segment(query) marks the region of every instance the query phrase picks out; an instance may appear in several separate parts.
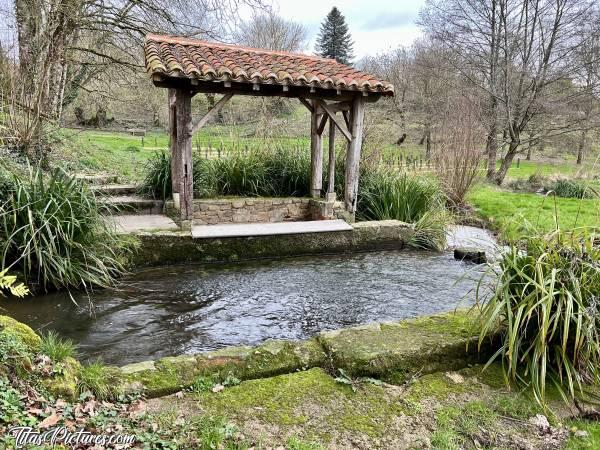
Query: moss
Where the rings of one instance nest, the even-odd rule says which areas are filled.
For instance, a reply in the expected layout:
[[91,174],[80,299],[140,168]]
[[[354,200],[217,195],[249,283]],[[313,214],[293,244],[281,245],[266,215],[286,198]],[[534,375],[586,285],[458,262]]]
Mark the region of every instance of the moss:
[[301,342],[283,341],[268,341],[258,347],[238,346],[193,356],[188,355],[163,358],[153,363],[147,362],[122,367],[124,391],[130,392],[137,387],[141,389],[150,397],[154,397],[172,393],[192,385],[200,377],[212,377],[218,380],[225,379],[229,374],[241,379],[252,379],[293,372],[324,365],[325,355],[315,339]]
[[30,350],[35,352],[40,348],[41,342],[41,338],[28,326],[22,323],[21,323],[10,317],[0,315],[0,333],[14,336],[20,340],[31,349]]
[[[294,427],[302,427],[305,439],[317,439],[321,441],[329,441],[331,437],[344,432],[354,432],[371,436],[380,436],[385,433],[387,424],[396,416],[402,413],[402,405],[387,398],[382,387],[368,384],[362,385],[357,392],[353,392],[350,386],[338,383],[322,369],[316,368],[307,371],[264,379],[247,381],[238,386],[226,389],[218,395],[210,392],[197,394],[195,398],[202,409],[216,415],[222,415],[232,419],[246,419],[251,411],[252,419],[275,426]],[[319,422],[313,421],[316,413],[319,417]]]
[[417,403],[426,398],[430,398],[443,399],[452,394],[465,393],[468,389],[466,383],[460,384],[455,383],[442,372],[435,372],[437,373],[427,374],[419,378],[411,385],[408,393],[405,399],[407,401]]
[[78,390],[79,375],[81,368],[80,363],[71,357],[66,357],[58,367],[60,367],[60,371],[56,373],[50,378],[46,378],[42,380],[43,386],[52,394],[56,397],[68,400],[74,400],[77,398]]
[[334,366],[345,370],[350,374],[356,376],[371,376],[380,377],[396,382],[403,382],[411,373],[429,373],[441,370],[456,370],[478,361],[486,354],[478,355],[474,330],[474,325],[467,312],[456,312],[394,323],[377,324],[323,333],[319,335],[320,342],[330,355]]

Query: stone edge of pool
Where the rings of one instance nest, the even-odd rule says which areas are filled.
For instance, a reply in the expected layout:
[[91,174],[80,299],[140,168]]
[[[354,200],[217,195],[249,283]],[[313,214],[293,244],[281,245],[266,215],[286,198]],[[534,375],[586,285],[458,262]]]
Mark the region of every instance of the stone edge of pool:
[[[414,375],[457,370],[488,360],[496,343],[493,336],[485,339],[482,347],[478,347],[477,315],[470,310],[456,311],[394,322],[384,322],[323,332],[310,339],[302,341],[269,340],[258,346],[239,346],[191,355],[174,356],[131,364],[120,367],[108,366],[105,374],[111,378],[110,382],[125,394],[142,393],[151,398],[172,394],[193,385],[201,377],[210,377],[222,381],[231,375],[241,380],[259,379],[321,367],[333,375],[340,375],[340,368],[350,377],[371,377],[397,384],[408,382]],[[69,357],[64,363],[64,370],[45,380],[45,385],[54,395],[69,399],[76,398],[80,363]],[[7,316],[0,316],[0,332],[14,334],[31,347],[39,347],[40,339],[31,328]]]
[[168,264],[195,263],[223,263],[247,260],[323,254],[348,253],[352,252],[403,249],[415,231],[412,225],[396,220],[354,222],[351,230],[314,233],[272,235],[265,236],[195,239],[188,233],[173,231],[136,232],[135,236],[139,239],[140,244],[133,257],[133,264],[138,267]]

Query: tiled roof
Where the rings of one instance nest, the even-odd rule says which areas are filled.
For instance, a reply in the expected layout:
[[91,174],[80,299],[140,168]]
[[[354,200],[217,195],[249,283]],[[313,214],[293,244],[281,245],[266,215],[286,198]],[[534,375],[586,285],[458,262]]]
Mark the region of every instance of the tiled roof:
[[307,55],[257,49],[178,37],[151,34],[146,37],[145,48],[145,64],[150,75],[160,75],[168,77],[181,77],[203,81],[223,81],[277,85],[304,86],[326,89],[336,89],[346,91],[363,91],[377,93],[381,95],[394,95],[394,86],[371,75],[339,63],[336,60]]

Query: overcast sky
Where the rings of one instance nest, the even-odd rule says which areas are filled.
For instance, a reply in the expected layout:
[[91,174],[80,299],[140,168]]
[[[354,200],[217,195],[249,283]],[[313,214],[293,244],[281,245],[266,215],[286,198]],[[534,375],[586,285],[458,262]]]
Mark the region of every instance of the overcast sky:
[[425,4],[425,0],[343,0],[338,1],[320,0],[273,0],[274,7],[282,17],[299,22],[307,28],[310,40],[308,50],[312,52],[314,48],[314,43],[322,21],[333,6],[337,6],[345,17],[355,44],[353,49],[357,60],[364,56],[385,51],[403,45],[410,45],[420,34],[419,29],[415,23],[420,9]]

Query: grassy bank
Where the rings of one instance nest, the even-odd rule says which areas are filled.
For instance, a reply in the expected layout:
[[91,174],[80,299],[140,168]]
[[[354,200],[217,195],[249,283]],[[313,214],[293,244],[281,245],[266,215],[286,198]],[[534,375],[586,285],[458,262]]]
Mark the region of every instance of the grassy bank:
[[577,199],[548,197],[536,194],[512,192],[489,185],[479,185],[469,196],[469,202],[478,209],[478,213],[489,222],[492,227],[505,233],[506,238],[514,238],[525,231],[524,220],[535,226],[541,231],[552,231],[556,226],[556,216],[558,220],[558,224],[561,229],[567,229],[579,226],[600,226],[600,199]]

